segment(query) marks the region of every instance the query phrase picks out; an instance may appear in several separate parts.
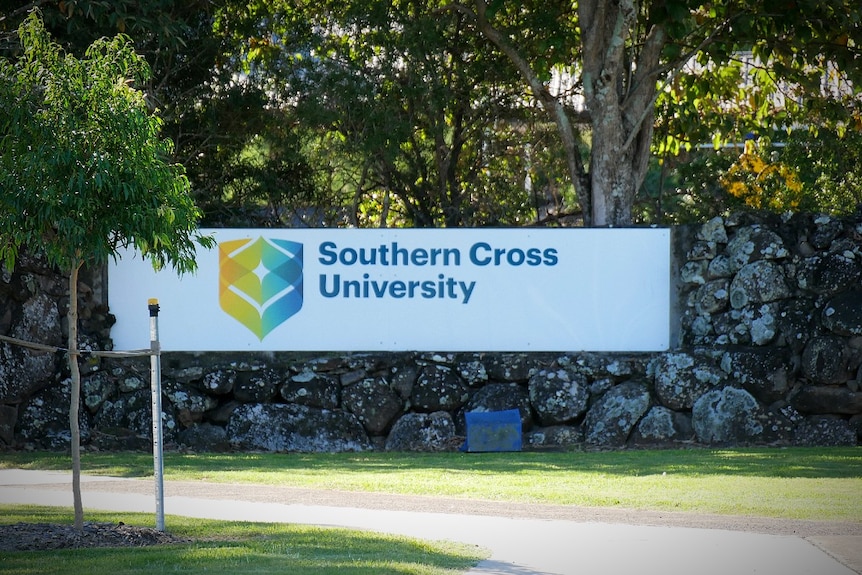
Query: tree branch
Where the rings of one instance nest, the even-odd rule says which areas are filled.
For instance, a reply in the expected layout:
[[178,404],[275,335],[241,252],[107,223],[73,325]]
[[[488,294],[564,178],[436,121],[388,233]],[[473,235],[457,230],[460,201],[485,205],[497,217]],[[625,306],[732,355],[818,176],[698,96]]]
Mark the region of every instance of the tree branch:
[[[476,7],[475,12],[460,4],[451,4],[446,8],[460,12],[474,21],[479,31],[507,57],[518,72],[527,83],[536,99],[552,118],[558,129],[566,154],[568,169],[584,214],[591,214],[590,203],[589,179],[578,152],[574,129],[562,103],[552,95],[533,70],[529,63],[515,48],[486,18],[487,4],[485,0],[473,0]],[[586,225],[591,225],[587,220]]]

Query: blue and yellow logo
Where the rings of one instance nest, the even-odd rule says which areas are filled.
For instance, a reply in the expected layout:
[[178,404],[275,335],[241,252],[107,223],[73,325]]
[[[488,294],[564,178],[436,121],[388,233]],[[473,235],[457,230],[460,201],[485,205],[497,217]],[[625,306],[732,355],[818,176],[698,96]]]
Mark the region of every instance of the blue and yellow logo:
[[297,242],[259,237],[255,240],[247,239],[226,241],[219,244],[219,302],[222,309],[245,326],[262,341],[267,335],[301,309],[303,302],[303,245]]

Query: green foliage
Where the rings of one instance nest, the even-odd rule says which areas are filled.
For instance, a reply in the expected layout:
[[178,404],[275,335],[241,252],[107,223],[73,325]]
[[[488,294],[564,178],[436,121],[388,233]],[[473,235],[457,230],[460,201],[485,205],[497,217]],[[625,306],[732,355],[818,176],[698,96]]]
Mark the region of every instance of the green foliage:
[[862,202],[862,126],[839,133],[823,129],[813,133],[803,130],[791,132],[785,140],[786,146],[781,150],[780,157],[782,161],[797,168],[809,209],[835,214],[848,214],[860,209]]
[[[853,138],[841,137],[857,128],[862,112],[862,50],[862,6],[852,1],[766,0],[754,3],[733,3],[691,8],[692,17],[685,40],[690,45],[703,44],[659,93],[654,150],[670,168],[678,189],[670,196],[682,201],[665,205],[682,212],[665,214],[670,220],[712,216],[741,205],[777,210],[852,211],[852,168],[847,178],[802,151],[822,148],[825,142],[816,136],[820,132],[834,134],[825,156],[834,158],[834,164],[851,165],[838,159],[855,157]],[[757,155],[748,157],[750,167],[761,161],[766,171],[743,186],[742,178],[731,184],[727,170],[740,174],[743,166],[730,150],[720,150],[723,145],[740,144],[753,134],[762,141]],[[675,37],[666,47],[666,56],[685,56],[683,37]],[[750,194],[767,178],[774,178],[774,189]],[[787,148],[772,148],[767,141],[787,144]],[[716,151],[711,153],[701,147],[711,143]],[[723,176],[727,185],[723,188],[716,184]],[[775,180],[778,171],[785,173]]]
[[[85,262],[103,262],[119,248],[132,245],[160,267],[169,263],[182,273],[194,269],[194,238],[199,212],[188,195],[189,185],[181,166],[170,163],[171,142],[158,137],[162,122],[147,107],[143,93],[133,87],[147,79],[150,70],[123,35],[96,40],[81,59],[65,53],[49,37],[37,12],[31,14],[18,30],[23,52],[14,63],[0,59],[0,190],[0,259],[13,263],[20,247],[42,248],[50,262],[64,269],[73,269]],[[198,238],[206,246],[212,242]]]
[[462,15],[430,3],[353,2],[277,3],[253,4],[247,13],[225,13],[219,24],[249,36],[242,50],[243,68],[252,82],[266,82],[277,77],[284,82],[275,88],[280,109],[294,108],[293,116],[305,136],[304,155],[313,166],[315,187],[330,200],[328,221],[343,219],[354,225],[470,226],[496,224],[519,224],[534,218],[536,204],[524,184],[527,173],[523,149],[527,146],[537,147],[545,141],[523,128],[533,114],[521,106],[522,88],[503,62],[466,26]]
[[[154,72],[144,87],[150,107],[159,106],[163,135],[173,141],[171,160],[185,165],[193,194],[209,225],[282,225],[301,217],[313,225],[511,225],[553,221],[546,215],[579,209],[584,189],[604,187],[587,146],[576,159],[561,157],[561,133],[549,140],[550,117],[536,107],[537,87],[528,83],[501,47],[483,37],[473,17],[483,5],[487,19],[568,113],[577,141],[618,116],[627,116],[608,163],[640,177],[648,150],[637,142],[654,124],[653,157],[663,160],[663,184],[688,178],[667,168],[702,146],[741,142],[749,132],[771,139],[776,128],[825,130],[840,137],[862,119],[862,81],[862,6],[851,0],[764,0],[705,4],[689,0],[638,3],[627,30],[614,30],[619,2],[603,12],[609,19],[582,27],[580,19],[605,1],[471,0],[384,3],[371,0],[272,1],[66,0],[42,5],[47,28],[69,54],[81,55],[95,39],[124,31]],[[623,51],[599,50],[620,60],[602,62],[616,109],[583,110],[587,85],[586,30],[618,33]],[[0,0],[0,52],[17,59],[21,51],[12,34],[26,11],[18,2]],[[648,210],[638,206],[637,222],[676,220],[676,214],[655,212],[677,206],[677,194],[652,193]],[[651,59],[649,40],[658,29],[663,37],[659,57]],[[642,85],[658,86],[657,101]],[[803,176],[806,167],[783,160]],[[524,183],[528,173],[535,185],[531,191]],[[535,183],[545,177],[547,185],[537,191]]]

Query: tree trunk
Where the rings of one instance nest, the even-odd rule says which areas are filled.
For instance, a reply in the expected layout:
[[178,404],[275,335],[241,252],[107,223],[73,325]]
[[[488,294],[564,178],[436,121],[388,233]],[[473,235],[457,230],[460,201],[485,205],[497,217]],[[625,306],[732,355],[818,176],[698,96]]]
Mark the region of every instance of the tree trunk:
[[621,0],[613,3],[602,0],[582,0],[578,5],[583,44],[583,81],[585,102],[592,120],[593,138],[590,163],[590,184],[593,226],[630,226],[633,221],[633,209],[637,194],[647,171],[653,127],[657,77],[660,54],[666,38],[664,27],[654,24],[643,37],[633,39],[639,8],[635,0]]
[[67,312],[68,326],[68,356],[71,378],[70,424],[71,438],[72,482],[75,529],[83,531],[83,509],[80,485],[81,476],[79,411],[81,383],[77,342],[78,328],[78,304],[77,287],[80,264],[75,263],[72,268],[69,275],[69,307]]

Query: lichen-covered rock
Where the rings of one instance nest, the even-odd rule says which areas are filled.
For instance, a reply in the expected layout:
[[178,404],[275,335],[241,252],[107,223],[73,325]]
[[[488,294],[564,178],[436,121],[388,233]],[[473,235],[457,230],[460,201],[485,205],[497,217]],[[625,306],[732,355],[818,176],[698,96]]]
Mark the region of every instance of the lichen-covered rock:
[[[19,403],[40,389],[54,381],[58,365],[57,357],[53,353],[36,351],[6,342],[0,342],[0,403],[14,404]],[[6,312],[9,316],[9,331],[5,335],[25,341],[45,345],[58,346],[63,344],[60,318],[56,302],[45,293],[37,293],[18,306],[13,306]],[[12,307],[15,308],[15,318],[12,317]]]
[[845,386],[804,386],[793,396],[792,405],[799,411],[806,414],[844,414],[849,415],[862,414],[862,392],[858,391],[854,392]]
[[178,420],[184,428],[201,422],[205,413],[215,408],[218,404],[218,400],[214,397],[199,391],[189,385],[166,380],[163,384],[163,394],[171,403],[176,411]]
[[669,409],[663,406],[653,406],[638,423],[632,437],[632,442],[639,445],[667,445],[672,443],[689,441],[695,438],[690,418],[687,414]]
[[695,261],[688,261],[680,268],[680,280],[683,284],[694,285],[704,285],[707,280],[707,274],[709,266],[709,262],[702,260]]
[[109,375],[103,372],[98,372],[94,374],[81,379],[81,392],[84,404],[90,413],[97,413],[104,403],[117,395],[117,385]]
[[709,444],[726,444],[751,442],[762,436],[764,429],[761,421],[764,415],[762,409],[754,397],[747,391],[729,386],[721,389],[715,389],[703,395],[695,402],[692,412],[692,424],[699,441]]
[[848,336],[862,335],[862,290],[853,290],[834,296],[824,307],[822,314],[822,322],[825,327],[837,335]]
[[[153,421],[152,414],[152,394],[150,390],[140,390],[129,394],[124,394],[113,400],[106,401],[93,419],[93,427],[100,430],[113,433],[121,430],[135,436],[152,440]],[[179,430],[179,426],[174,408],[171,403],[162,399],[162,425],[163,441],[168,444],[174,441]]]
[[832,243],[840,234],[842,230],[842,225],[840,221],[826,214],[818,214],[812,219],[808,239],[814,248],[823,250],[829,248]]
[[726,351],[722,357],[721,366],[730,379],[740,384],[757,399],[765,404],[770,404],[785,398],[790,389],[793,361],[786,348],[736,348]]
[[411,404],[418,411],[430,413],[438,411],[446,411],[453,412],[465,404],[469,398],[468,390],[461,380],[448,366],[438,365],[430,365],[423,368],[413,387],[411,395]]
[[226,427],[227,439],[236,448],[280,452],[352,452],[371,449],[371,443],[362,425],[354,415],[346,412],[326,410],[293,404],[244,404],[234,410]]
[[457,365],[457,372],[469,387],[479,387],[488,382],[489,378],[487,370],[483,362],[478,359],[462,360]]
[[183,384],[188,384],[201,381],[205,375],[203,367],[196,365],[162,370],[164,379],[168,379]]
[[795,442],[800,445],[807,446],[854,446],[857,442],[857,432],[849,421],[835,417],[811,416],[800,423],[796,430]]
[[696,234],[697,239],[708,242],[724,244],[728,243],[728,237],[724,223],[724,218],[717,216],[712,218],[700,226]]
[[827,253],[821,255],[819,254],[805,259],[799,267],[797,274],[797,283],[800,288],[818,294],[833,294],[858,285],[860,274],[862,274],[862,267],[855,257],[849,257],[843,254],[835,253]]
[[402,400],[409,400],[414,385],[420,372],[420,368],[416,364],[399,363],[392,366],[390,373],[390,386],[399,396]]
[[783,312],[777,302],[759,305],[747,306],[740,309],[732,309],[725,313],[720,313],[712,316],[715,334],[720,334],[719,343],[725,344],[765,346],[774,342],[779,334],[780,322]]
[[789,297],[791,292],[788,286],[783,268],[774,262],[766,260],[760,260],[745,265],[738,271],[731,282],[729,290],[729,303],[735,309],[740,309],[748,305],[766,303]]
[[725,278],[708,281],[699,288],[695,294],[694,308],[697,313],[702,314],[710,314],[722,311],[728,308],[730,282]]
[[780,236],[773,231],[758,224],[739,228],[732,239],[727,244],[727,250],[731,271],[735,272],[740,270],[745,266],[755,261],[782,259],[788,257],[789,253]]
[[267,402],[275,397],[282,382],[282,379],[276,371],[272,369],[262,369],[258,370],[239,374],[234,389],[234,397],[238,400],[245,403],[260,403]]
[[[37,448],[53,450],[64,450],[69,449],[71,442],[70,417],[71,391],[71,380],[67,379],[59,383],[42,389],[30,398],[18,408],[18,420],[15,433],[20,440]],[[86,444],[90,438],[90,415],[81,402],[78,418],[81,444]]]
[[341,384],[335,376],[306,370],[291,377],[280,387],[280,395],[286,402],[326,409],[337,409],[341,402]]
[[549,369],[540,371],[531,377],[529,381],[529,400],[537,414],[540,422],[544,426],[550,426],[570,422],[579,418],[586,412],[589,398],[589,383],[585,376],[565,369]]
[[463,412],[491,412],[504,411],[512,409],[518,409],[520,414],[522,431],[530,430],[533,425],[533,419],[530,401],[527,390],[521,385],[512,383],[487,384],[476,391],[465,406],[458,420],[458,429],[462,429],[460,424],[464,423],[463,418]]
[[681,352],[660,354],[651,362],[649,370],[654,376],[656,394],[663,406],[677,410],[689,410],[697,399],[711,389],[721,384],[724,378],[722,372],[704,358],[700,358],[688,353]]
[[224,427],[205,422],[190,427],[181,431],[178,435],[177,439],[178,443],[188,449],[200,452],[222,452],[230,450],[230,444],[227,438],[227,434]]
[[530,360],[526,354],[504,353],[505,354],[494,355],[489,357],[483,361],[489,380],[501,382],[526,382],[529,378],[531,369],[534,367],[534,362]]
[[637,381],[629,381],[616,386],[601,397],[588,411],[585,421],[585,441],[591,445],[603,447],[617,447],[625,445],[634,427],[643,415],[649,410],[651,401],[649,392],[645,384]]
[[386,451],[450,451],[460,446],[455,443],[463,443],[463,438],[457,438],[455,431],[455,424],[450,414],[446,412],[439,411],[430,414],[420,413],[408,413],[399,418],[393,426],[386,440],[385,447]]
[[549,449],[562,449],[569,448],[580,445],[584,442],[584,431],[583,426],[579,425],[574,426],[570,425],[555,426],[536,428],[523,434],[523,443],[531,448],[538,449],[544,448]]
[[842,338],[835,336],[824,336],[811,339],[806,346],[801,356],[801,369],[804,376],[811,382],[817,384],[826,384],[839,383],[848,379],[847,356],[847,347],[845,342]]
[[218,396],[226,395],[232,392],[237,378],[237,374],[235,370],[231,369],[215,369],[204,374],[201,384],[202,389],[206,392]]
[[389,386],[384,378],[369,378],[349,386],[342,391],[342,399],[343,407],[355,415],[363,425],[369,434],[375,436],[382,435],[391,425],[393,421],[403,410],[404,406],[399,396]]

